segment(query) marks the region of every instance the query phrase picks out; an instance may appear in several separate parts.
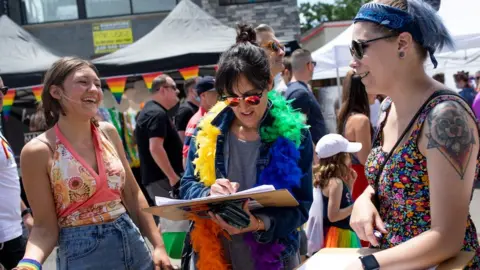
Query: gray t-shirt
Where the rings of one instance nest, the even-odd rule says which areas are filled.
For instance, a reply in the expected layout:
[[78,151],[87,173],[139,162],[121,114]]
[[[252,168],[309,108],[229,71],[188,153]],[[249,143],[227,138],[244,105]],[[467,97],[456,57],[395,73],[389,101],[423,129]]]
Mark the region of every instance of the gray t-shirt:
[[231,131],[227,136],[228,152],[228,157],[227,178],[232,182],[240,183],[238,192],[254,187],[257,179],[256,171],[256,162],[258,158],[261,143],[260,139],[253,141],[246,141],[238,139]]
[[[254,187],[257,179],[256,172],[256,162],[258,157],[261,144],[260,139],[253,141],[246,141],[238,139],[233,132],[229,132],[227,137],[228,151],[228,167],[227,177],[230,181],[239,183],[239,191],[245,190]],[[244,240],[244,235],[241,234],[232,236],[232,242],[224,238],[222,240],[223,247],[225,251],[225,256],[228,261],[231,261],[232,269],[235,270],[239,269],[244,270],[255,270],[249,247]]]

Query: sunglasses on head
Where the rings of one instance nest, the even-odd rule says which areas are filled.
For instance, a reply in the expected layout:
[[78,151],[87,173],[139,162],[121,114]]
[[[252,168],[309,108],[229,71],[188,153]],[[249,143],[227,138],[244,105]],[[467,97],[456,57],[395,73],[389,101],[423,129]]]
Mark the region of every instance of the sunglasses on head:
[[243,99],[246,104],[255,106],[259,104],[261,99],[263,95],[263,92],[258,94],[253,94],[240,97],[222,97],[221,100],[226,102],[228,106],[233,107],[235,107],[239,105],[241,100]]
[[362,41],[352,40],[350,48],[350,52],[352,56],[359,60],[363,59],[364,54],[364,50],[369,46],[369,43],[376,41],[393,37],[398,36],[397,34],[391,34],[393,35],[389,35],[372,39],[364,41]]
[[3,95],[6,95],[9,89],[9,87],[7,86],[3,86],[5,87],[0,87],[0,90]]
[[278,53],[280,50],[285,51],[285,46],[275,41],[270,41],[263,46],[264,47],[274,52]]

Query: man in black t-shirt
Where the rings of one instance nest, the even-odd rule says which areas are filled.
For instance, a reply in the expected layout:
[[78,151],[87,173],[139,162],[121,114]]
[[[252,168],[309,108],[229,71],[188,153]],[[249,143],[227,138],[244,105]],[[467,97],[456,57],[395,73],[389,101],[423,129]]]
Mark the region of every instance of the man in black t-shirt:
[[184,84],[184,90],[186,97],[185,101],[181,104],[176,113],[174,121],[176,128],[182,142],[184,142],[186,128],[189,121],[198,110],[199,102],[200,100],[196,92],[195,87],[198,80],[198,77],[192,78],[186,80]]
[[311,53],[307,50],[299,49],[292,53],[291,59],[293,76],[288,86],[285,96],[287,100],[293,100],[291,104],[293,108],[298,110],[305,114],[307,118],[307,123],[310,127],[310,131],[314,145],[316,145],[320,138],[328,133],[320,105],[307,84],[312,79],[315,63],[311,57]]
[[139,152],[142,182],[153,201],[155,201],[155,196],[166,197],[170,196],[170,192],[178,187],[180,176],[183,172],[182,159],[182,150],[183,144],[179,137],[177,132],[171,119],[168,115],[168,111],[178,103],[178,90],[174,80],[170,77],[166,75],[161,75],[153,80],[151,91],[151,100],[147,102],[138,116],[135,134]]

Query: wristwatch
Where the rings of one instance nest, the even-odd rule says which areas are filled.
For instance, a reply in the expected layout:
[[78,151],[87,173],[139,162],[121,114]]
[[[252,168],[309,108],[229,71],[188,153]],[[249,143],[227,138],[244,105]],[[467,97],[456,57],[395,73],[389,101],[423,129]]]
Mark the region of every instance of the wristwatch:
[[32,215],[32,211],[31,208],[26,208],[26,209],[22,211],[21,216],[23,219],[24,217],[24,216],[28,214]]
[[366,270],[379,270],[380,268],[380,267],[376,259],[372,254],[364,256],[359,257],[363,266],[363,269]]

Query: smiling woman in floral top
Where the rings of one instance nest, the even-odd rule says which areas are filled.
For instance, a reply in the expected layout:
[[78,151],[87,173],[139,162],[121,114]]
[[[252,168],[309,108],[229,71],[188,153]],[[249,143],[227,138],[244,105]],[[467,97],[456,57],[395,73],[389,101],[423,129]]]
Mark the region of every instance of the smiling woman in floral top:
[[[479,150],[479,136],[473,113],[464,100],[453,91],[445,90],[445,86],[433,80],[426,74],[423,64],[428,57],[436,67],[435,50],[453,44],[451,37],[433,8],[420,0],[377,0],[361,7],[355,19],[351,49],[354,59],[350,65],[362,79],[367,91],[372,94],[383,94],[389,97],[382,104],[381,124],[366,164],[366,174],[370,185],[355,202],[351,217],[351,226],[360,238],[383,250],[356,260],[348,269],[425,269],[438,264],[456,255],[460,250],[471,251],[479,250],[476,230],[469,215],[469,207],[474,181],[477,175],[477,162]],[[467,269],[480,269],[478,254],[470,263]]]

